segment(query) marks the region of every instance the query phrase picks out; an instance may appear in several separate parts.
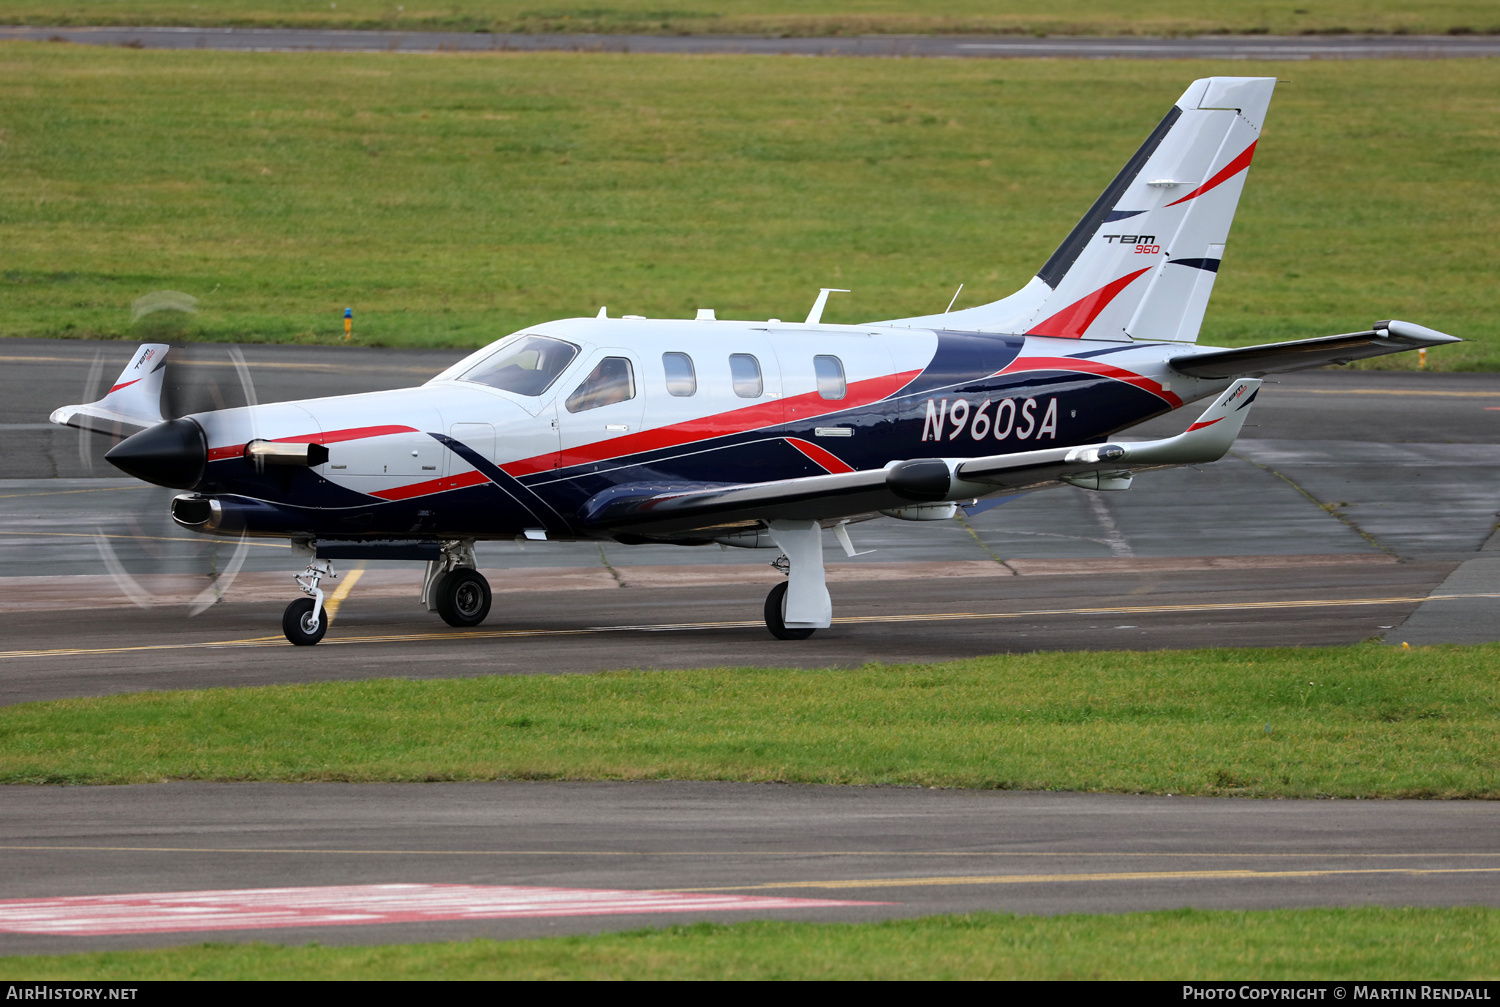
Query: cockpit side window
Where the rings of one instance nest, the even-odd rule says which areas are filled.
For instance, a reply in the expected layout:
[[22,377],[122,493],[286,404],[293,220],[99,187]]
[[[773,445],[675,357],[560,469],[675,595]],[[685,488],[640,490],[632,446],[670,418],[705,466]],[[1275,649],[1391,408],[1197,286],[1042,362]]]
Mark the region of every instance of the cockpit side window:
[[686,352],[665,352],[662,357],[667,390],[671,395],[679,397],[688,397],[695,395],[697,386],[695,370],[692,359]]
[[561,340],[529,334],[508,342],[496,352],[460,376],[459,380],[474,382],[524,396],[541,396],[579,353],[579,347]]
[[571,395],[566,399],[565,406],[569,412],[576,413],[632,399],[636,393],[632,365],[628,359],[620,357],[605,357]]

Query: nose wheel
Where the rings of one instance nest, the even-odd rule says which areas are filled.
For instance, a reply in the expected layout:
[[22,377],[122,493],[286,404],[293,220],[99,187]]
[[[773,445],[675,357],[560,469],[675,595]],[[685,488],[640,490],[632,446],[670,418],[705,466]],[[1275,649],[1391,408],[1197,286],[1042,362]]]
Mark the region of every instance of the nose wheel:
[[283,631],[287,639],[294,645],[307,646],[317,644],[325,635],[329,622],[326,611],[314,611],[321,608],[313,598],[300,598],[291,602],[283,613]]
[[316,645],[325,635],[330,618],[324,607],[324,596],[320,586],[322,577],[336,577],[331,563],[327,560],[314,559],[303,573],[296,576],[295,581],[307,597],[297,599],[289,604],[283,615],[283,633],[291,643],[298,646]]
[[459,568],[451,571],[436,585],[436,608],[441,618],[448,624],[455,627],[470,627],[479,625],[487,617],[492,601],[492,591],[485,577],[476,570],[468,568]]

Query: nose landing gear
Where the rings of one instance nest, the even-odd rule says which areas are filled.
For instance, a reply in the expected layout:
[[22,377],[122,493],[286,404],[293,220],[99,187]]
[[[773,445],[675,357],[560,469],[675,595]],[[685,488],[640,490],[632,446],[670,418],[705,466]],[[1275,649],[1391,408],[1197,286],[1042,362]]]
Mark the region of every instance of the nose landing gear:
[[319,585],[323,576],[336,577],[330,561],[314,559],[303,573],[295,577],[296,583],[308,597],[297,599],[290,603],[284,612],[282,624],[284,634],[291,643],[298,646],[316,645],[325,636],[329,620],[323,605],[323,593]]

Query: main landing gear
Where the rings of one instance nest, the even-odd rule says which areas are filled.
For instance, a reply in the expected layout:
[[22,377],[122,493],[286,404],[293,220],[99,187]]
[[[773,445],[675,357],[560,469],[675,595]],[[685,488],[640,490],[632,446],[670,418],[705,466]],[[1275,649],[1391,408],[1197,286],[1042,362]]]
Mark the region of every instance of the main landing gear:
[[822,554],[821,527],[817,521],[770,521],[768,525],[769,534],[782,553],[774,565],[788,575],[788,581],[775,586],[767,597],[764,609],[765,622],[772,635],[780,640],[800,640],[809,638],[816,629],[831,626],[831,599],[826,588]]
[[436,611],[447,624],[456,627],[469,627],[476,626],[483,622],[491,608],[492,592],[486,579],[475,569],[456,569],[444,575],[435,587]]
[[441,559],[428,562],[421,600],[430,611],[436,611],[448,625],[456,627],[472,627],[481,624],[489,613],[492,602],[492,591],[486,578],[477,571],[472,540],[443,543]]

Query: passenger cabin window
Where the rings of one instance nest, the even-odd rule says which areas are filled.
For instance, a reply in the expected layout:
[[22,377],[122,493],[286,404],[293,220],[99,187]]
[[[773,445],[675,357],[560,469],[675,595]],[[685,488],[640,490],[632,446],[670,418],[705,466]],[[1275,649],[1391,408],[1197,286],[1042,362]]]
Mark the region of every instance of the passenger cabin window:
[[465,372],[459,379],[478,383],[524,396],[538,396],[546,391],[579,352],[578,346],[560,340],[534,335],[526,335],[505,343],[498,351]]
[[694,396],[696,390],[696,378],[694,366],[691,358],[688,354],[680,352],[666,352],[662,357],[666,378],[667,391],[673,396],[682,397]]
[[830,355],[815,355],[814,364],[819,396],[827,400],[837,400],[845,397],[847,390],[845,375],[841,362],[837,357]]
[[618,357],[605,357],[571,395],[565,401],[568,412],[575,413],[633,399],[636,393],[632,367],[629,359]]
[[760,366],[756,358],[749,354],[731,354],[729,358],[730,362],[733,388],[737,396],[748,398],[756,398],[761,396],[763,391],[763,381]]

